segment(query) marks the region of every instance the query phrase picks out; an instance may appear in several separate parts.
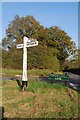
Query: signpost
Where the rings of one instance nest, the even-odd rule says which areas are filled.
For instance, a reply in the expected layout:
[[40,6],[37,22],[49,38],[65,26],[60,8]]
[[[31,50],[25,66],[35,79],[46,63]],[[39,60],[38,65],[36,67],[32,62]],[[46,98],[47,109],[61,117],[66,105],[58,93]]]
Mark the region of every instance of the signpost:
[[17,47],[17,49],[19,49],[23,48],[23,70],[22,83],[22,89],[23,91],[26,90],[27,84],[28,84],[27,71],[27,47],[37,46],[38,45],[38,41],[35,39],[30,39],[25,36],[23,38],[23,44],[19,44],[15,47]]

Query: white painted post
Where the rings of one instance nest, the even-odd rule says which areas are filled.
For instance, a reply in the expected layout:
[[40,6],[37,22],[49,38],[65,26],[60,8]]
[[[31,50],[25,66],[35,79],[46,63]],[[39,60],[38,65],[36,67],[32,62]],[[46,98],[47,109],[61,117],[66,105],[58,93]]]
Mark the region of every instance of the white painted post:
[[23,70],[22,83],[22,90],[24,91],[26,88],[28,83],[27,72],[27,47],[31,47],[36,46],[38,45],[38,41],[36,39],[32,39],[32,40],[28,38],[25,36],[23,38],[23,43],[21,44],[19,44],[16,46],[18,50],[19,49],[23,48]]
[[24,90],[27,86],[28,79],[27,76],[27,52],[26,43],[28,42],[28,38],[24,36],[23,39],[23,71],[22,82],[22,86],[23,92]]

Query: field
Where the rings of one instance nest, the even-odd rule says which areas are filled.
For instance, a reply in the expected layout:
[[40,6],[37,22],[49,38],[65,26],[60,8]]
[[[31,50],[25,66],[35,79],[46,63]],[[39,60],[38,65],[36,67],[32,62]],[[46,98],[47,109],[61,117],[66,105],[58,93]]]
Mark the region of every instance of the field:
[[[6,118],[77,118],[78,116],[78,93],[75,91],[67,87],[57,84],[52,84],[45,82],[40,81],[36,79],[37,80],[29,79],[27,90],[24,92],[20,91],[20,89],[18,85],[16,80],[3,80],[2,85],[2,101],[3,113],[3,117]],[[43,75],[44,72],[39,73],[39,74]],[[38,73],[36,74],[38,75]],[[29,74],[30,76],[30,73]]]

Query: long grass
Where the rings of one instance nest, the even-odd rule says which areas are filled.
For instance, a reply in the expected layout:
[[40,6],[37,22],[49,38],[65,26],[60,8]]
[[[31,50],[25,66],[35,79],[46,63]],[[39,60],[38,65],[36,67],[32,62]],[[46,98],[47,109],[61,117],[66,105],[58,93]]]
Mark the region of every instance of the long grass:
[[22,70],[18,70],[5,68],[2,68],[2,74],[5,75],[12,75],[12,76],[17,74],[20,75],[22,74]]
[[53,119],[59,118],[77,118],[78,116],[78,94],[77,92],[66,87],[61,85],[53,84],[54,85],[45,82],[34,80],[29,80],[28,86],[26,91],[25,92],[21,92],[18,86],[16,81],[11,81],[7,80],[9,81],[3,81],[3,107],[5,112],[4,113],[4,118],[55,118]]
[[[30,69],[32,70],[28,70],[28,75],[39,76],[46,76],[50,73],[54,71],[46,69]],[[3,68],[2,67],[2,71],[0,68],[0,74],[2,72],[3,75],[12,76],[18,75],[22,75],[22,70],[13,69]],[[56,72],[56,74],[62,74],[62,72]]]
[[[3,80],[2,83],[3,88],[2,89],[3,106],[5,113],[4,111],[4,115],[3,113],[4,118],[55,118],[53,119],[60,118],[77,118],[78,116],[78,94],[76,91],[72,90],[67,87],[57,84],[52,84],[45,82],[39,81],[38,77],[36,80],[32,78],[33,79],[29,79],[27,90],[25,92],[21,92],[19,87],[16,81],[14,80]],[[49,73],[53,71],[47,70],[41,70],[35,69],[37,70],[32,69],[34,70],[28,70],[28,76],[48,76]],[[17,75],[22,75],[22,70],[3,69],[2,69],[3,74],[12,76]],[[58,74],[60,73],[61,75],[60,71]]]

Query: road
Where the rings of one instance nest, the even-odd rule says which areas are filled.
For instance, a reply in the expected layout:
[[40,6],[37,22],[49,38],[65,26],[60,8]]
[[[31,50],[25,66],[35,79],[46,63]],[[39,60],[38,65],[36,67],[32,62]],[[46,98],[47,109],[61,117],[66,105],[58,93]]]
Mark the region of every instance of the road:
[[69,72],[65,72],[65,74],[67,74],[69,76],[70,80],[70,84],[69,84],[71,88],[75,89],[76,90],[80,91],[80,75],[74,74]]
[[[77,87],[80,86],[80,75],[75,74],[68,72],[63,72],[68,75],[70,79],[69,86],[71,88],[77,90]],[[2,76],[2,80],[12,80],[21,79],[18,77],[12,77]],[[50,83],[50,80],[49,82],[48,77],[42,77],[36,78],[36,77],[33,79],[37,79],[41,81],[45,81],[49,83]]]
[[70,80],[70,82],[75,84],[79,84],[80,76],[80,75],[74,74],[69,72],[65,72],[65,74],[67,74],[69,76]]

